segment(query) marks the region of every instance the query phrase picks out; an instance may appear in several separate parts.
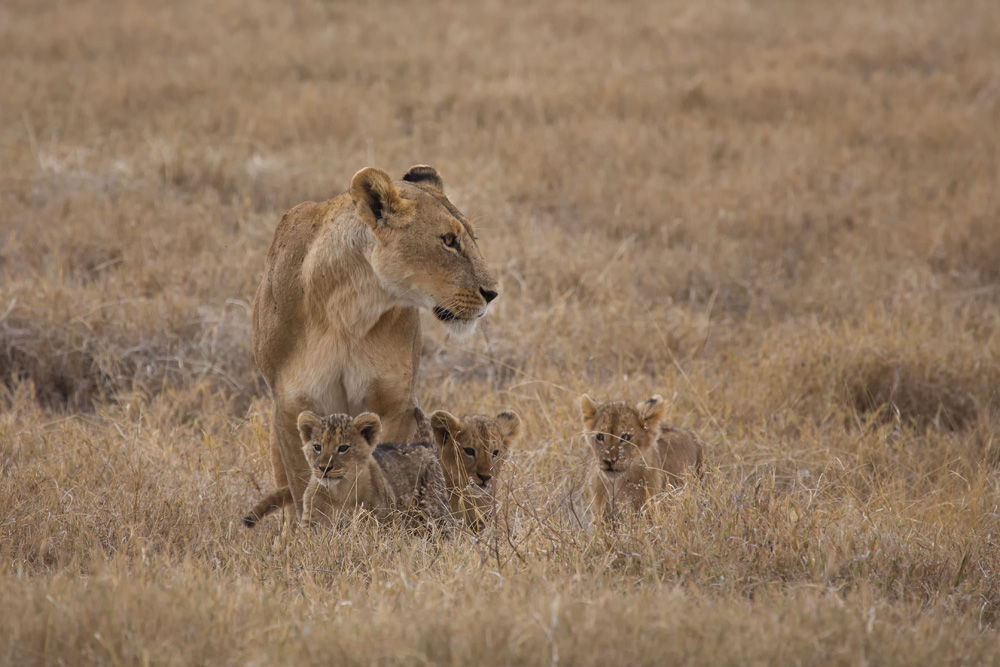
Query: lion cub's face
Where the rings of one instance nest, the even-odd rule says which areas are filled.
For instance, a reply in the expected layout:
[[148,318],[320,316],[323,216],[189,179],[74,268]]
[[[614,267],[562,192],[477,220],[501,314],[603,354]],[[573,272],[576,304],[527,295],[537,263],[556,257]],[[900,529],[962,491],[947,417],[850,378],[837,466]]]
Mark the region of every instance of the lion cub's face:
[[436,411],[430,416],[431,425],[441,456],[442,466],[449,486],[453,488],[464,488],[470,484],[485,489],[493,477],[498,474],[512,442],[520,433],[521,421],[518,415],[511,411],[502,412],[492,418],[485,415],[467,415],[460,419],[444,411]]
[[324,485],[331,488],[344,481],[352,486],[360,470],[367,466],[381,429],[379,417],[372,413],[364,413],[353,419],[347,415],[338,414],[322,418],[307,410],[299,415],[298,428],[303,445],[302,449],[313,475]]
[[662,398],[658,395],[636,405],[623,401],[599,403],[584,393],[579,399],[585,428],[585,436],[592,447],[598,469],[609,478],[627,471],[632,465],[641,465],[646,455],[656,442],[659,422],[665,412]]
[[354,176],[350,192],[359,216],[371,229],[376,239],[370,262],[384,287],[397,298],[416,307],[426,308],[456,333],[471,333],[478,318],[486,315],[489,303],[498,296],[497,278],[481,256],[472,225],[445,196],[440,176],[432,167],[414,166],[405,174],[401,182],[392,182],[384,171],[372,168],[363,169]]

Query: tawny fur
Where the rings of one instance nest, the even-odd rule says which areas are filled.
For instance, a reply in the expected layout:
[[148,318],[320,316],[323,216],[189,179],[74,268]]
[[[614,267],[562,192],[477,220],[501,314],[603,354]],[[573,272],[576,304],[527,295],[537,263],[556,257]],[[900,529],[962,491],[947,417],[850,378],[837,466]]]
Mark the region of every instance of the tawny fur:
[[659,394],[637,405],[622,401],[598,403],[585,394],[580,399],[585,435],[592,449],[593,460],[589,481],[593,516],[611,517],[619,509],[639,511],[651,497],[666,490],[668,484],[675,486],[682,485],[689,471],[700,477],[703,464],[703,444],[694,432],[661,424],[665,406]]
[[496,500],[495,493],[497,478],[510,447],[521,431],[521,421],[518,415],[511,411],[502,412],[494,417],[483,415],[468,415],[458,418],[444,411],[437,411],[431,415],[430,422],[439,451],[445,481],[449,494],[449,506],[454,517],[463,521],[471,530],[479,531],[491,517]]
[[308,464],[300,454],[295,420],[303,410],[321,414],[375,412],[383,419],[385,441],[408,442],[414,431],[415,382],[421,347],[418,308],[427,308],[455,332],[470,332],[498,292],[496,277],[481,256],[471,223],[445,197],[440,176],[430,167],[420,166],[409,169],[402,181],[392,182],[386,173],[372,167],[355,174],[349,192],[323,203],[305,202],[286,212],[274,233],[253,307],[252,338],[255,359],[272,393],[273,407],[270,440],[272,466],[277,487],[289,486],[295,507],[299,507],[309,478]]
[[[378,416],[372,413],[364,413],[355,418],[339,414],[321,418],[310,412],[302,412],[297,422],[304,456],[310,466],[311,476],[303,496],[302,524],[307,525],[314,523],[330,524],[338,514],[366,508],[382,522],[402,517],[411,525],[435,524],[447,529],[451,522],[442,470],[437,456],[429,443],[399,444],[388,443],[375,446],[382,427]],[[255,506],[243,521],[251,528],[267,514],[291,503],[291,491],[286,487],[271,494]]]

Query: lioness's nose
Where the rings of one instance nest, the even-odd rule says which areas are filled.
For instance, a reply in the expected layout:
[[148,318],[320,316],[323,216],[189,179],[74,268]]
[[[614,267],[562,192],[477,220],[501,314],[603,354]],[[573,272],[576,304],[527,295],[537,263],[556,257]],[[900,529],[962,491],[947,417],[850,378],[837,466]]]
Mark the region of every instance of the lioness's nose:
[[491,302],[498,296],[498,292],[493,290],[488,290],[480,287],[480,292],[487,304]]

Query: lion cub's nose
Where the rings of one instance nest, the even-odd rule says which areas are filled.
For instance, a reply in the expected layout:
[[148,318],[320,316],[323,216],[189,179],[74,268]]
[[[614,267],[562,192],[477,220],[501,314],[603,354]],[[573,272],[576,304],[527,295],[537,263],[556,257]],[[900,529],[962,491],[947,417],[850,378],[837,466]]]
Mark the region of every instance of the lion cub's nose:
[[481,286],[479,290],[487,304],[493,301],[498,295],[498,291],[483,289]]
[[607,469],[612,469],[616,461],[616,459],[602,459],[603,464],[604,464]]
[[492,475],[488,474],[476,474],[484,485],[489,482],[489,481],[492,477]]

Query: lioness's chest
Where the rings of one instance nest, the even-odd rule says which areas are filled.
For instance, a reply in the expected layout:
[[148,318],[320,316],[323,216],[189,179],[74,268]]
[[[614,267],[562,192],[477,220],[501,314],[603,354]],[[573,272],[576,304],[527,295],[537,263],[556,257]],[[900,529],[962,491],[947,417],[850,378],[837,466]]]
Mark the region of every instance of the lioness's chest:
[[367,386],[348,363],[347,346],[312,342],[302,346],[282,375],[282,392],[290,403],[323,414],[345,413],[356,414],[363,411],[364,398]]

